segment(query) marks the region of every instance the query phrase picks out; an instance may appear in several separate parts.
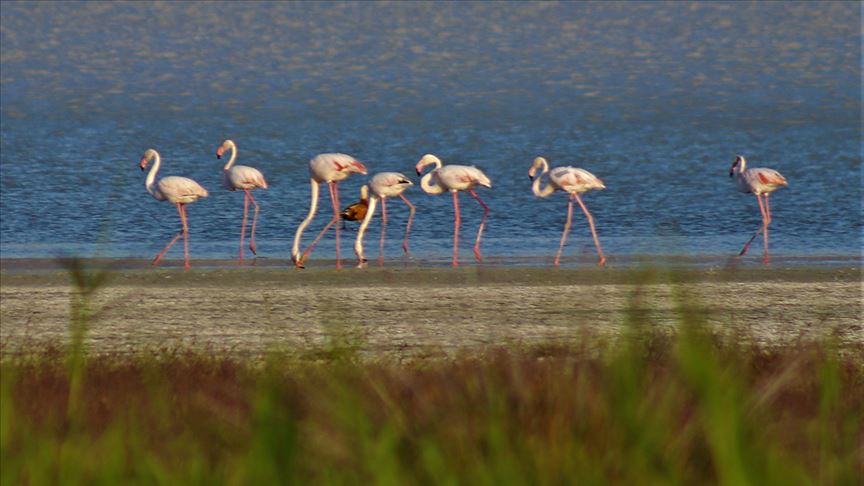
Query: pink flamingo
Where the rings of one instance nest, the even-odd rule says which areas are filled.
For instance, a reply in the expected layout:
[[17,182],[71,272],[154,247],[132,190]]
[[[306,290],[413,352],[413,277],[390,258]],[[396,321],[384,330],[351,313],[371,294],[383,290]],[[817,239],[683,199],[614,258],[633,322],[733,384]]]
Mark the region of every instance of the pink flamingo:
[[[331,226],[338,222],[340,218],[338,190],[338,182],[344,180],[353,173],[367,174],[367,169],[363,164],[349,155],[338,153],[327,153],[318,155],[309,161],[309,166],[311,189],[311,200],[309,212],[296,231],[292,249],[292,260],[297,268],[304,268],[303,264],[314,246]],[[314,217],[316,212],[319,193],[319,185],[323,182],[327,182],[333,207],[333,218],[321,231],[301,256],[299,250],[302,233]],[[335,226],[336,242],[336,268],[341,269],[339,224]]]
[[166,200],[176,205],[181,221],[181,230],[152,261],[152,265],[156,265],[175,242],[182,236],[184,240],[185,269],[190,270],[188,243],[188,226],[185,205],[207,197],[208,191],[192,179],[176,176],[167,176],[154,183],[156,175],[160,167],[161,159],[157,151],[153,149],[148,149],[141,160],[139,166],[143,172],[150,161],[154,160],[152,167],[146,178],[145,185],[148,192],[158,201]]
[[[567,217],[557,253],[554,262],[554,266],[559,266],[561,254],[572,223],[573,205],[574,200],[579,204],[586,216],[599,257],[598,265],[603,266],[606,261],[596,231],[593,217],[581,199],[580,194],[591,190],[605,189],[605,186],[601,180],[586,170],[569,166],[563,167],[555,167],[550,171],[548,163],[544,157],[536,157],[533,162],[528,172],[529,178],[533,180],[532,191],[537,197],[546,197],[558,190],[568,193],[569,197]],[[542,178],[545,173],[549,173],[548,182],[544,188],[540,188]],[[536,171],[542,169],[540,176],[535,178]]]
[[415,208],[402,193],[413,184],[404,174],[393,172],[383,172],[372,177],[368,186],[364,185],[361,191],[361,195],[365,192],[371,192],[371,197],[368,198],[368,206],[359,230],[355,244],[355,251],[358,261],[358,267],[365,267],[366,260],[363,254],[363,239],[365,231],[374,214],[378,199],[380,200],[382,217],[378,264],[383,266],[384,241],[387,222],[386,201],[388,197],[399,196],[409,208],[409,216],[402,245],[403,252],[408,253],[408,239],[415,212]]
[[253,255],[257,255],[254,237],[257,220],[260,208],[250,191],[258,188],[267,189],[268,185],[262,173],[258,170],[252,167],[241,165],[234,165],[237,153],[236,144],[231,140],[225,140],[216,152],[217,160],[221,158],[226,151],[231,150],[231,155],[223,170],[223,186],[230,191],[244,190],[244,209],[241,227],[239,260],[242,264],[244,257],[243,242],[246,230],[248,211],[250,200],[254,207],[253,221],[251,227],[249,248]]
[[729,174],[731,178],[737,173],[737,184],[740,191],[746,193],[754,193],[757,199],[762,217],[762,225],[744,246],[738,256],[743,256],[748,250],[750,245],[761,232],[763,236],[764,250],[763,263],[768,264],[770,260],[768,248],[769,244],[768,227],[772,221],[769,203],[769,194],[780,188],[789,186],[787,181],[778,171],[767,168],[754,168],[746,169],[746,162],[745,157],[738,155],[732,165]]
[[440,194],[446,191],[452,192],[454,211],[454,242],[452,266],[458,268],[458,251],[459,229],[461,221],[458,199],[458,192],[467,191],[483,206],[484,212],[473,249],[476,260],[482,263],[482,258],[479,247],[482,234],[489,211],[489,207],[475,193],[474,188],[478,185],[491,188],[491,181],[482,171],[473,166],[451,165],[443,166],[439,158],[431,154],[425,154],[415,166],[418,175],[421,175],[424,168],[432,164],[436,167],[421,178],[421,188],[428,194]]

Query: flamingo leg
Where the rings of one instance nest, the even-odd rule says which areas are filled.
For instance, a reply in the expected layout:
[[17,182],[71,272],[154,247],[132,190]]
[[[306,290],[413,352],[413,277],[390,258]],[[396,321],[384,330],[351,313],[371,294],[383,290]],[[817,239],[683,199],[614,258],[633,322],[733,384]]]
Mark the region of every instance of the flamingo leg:
[[[744,246],[737,256],[741,256],[745,255],[753,241],[762,233],[765,225],[766,217],[766,213],[763,207],[762,203],[761,196],[757,194],[756,196],[759,204],[760,209],[760,213],[763,220],[763,224],[755,231],[753,235]],[[770,215],[766,218],[770,220]]]
[[[337,218],[333,218],[318,234],[303,253],[302,257],[300,259],[301,262],[305,262],[314,247],[327,231],[337,222],[338,216],[338,200],[335,200],[334,205],[334,212]],[[328,182],[328,188],[330,192],[331,201],[334,201],[334,188],[335,182]],[[338,226],[337,228],[337,268],[341,268],[341,263],[338,258],[339,247],[338,244]]]
[[409,201],[404,195],[400,194],[400,197],[403,201],[409,208],[409,216],[403,241],[402,247],[405,254],[408,254],[409,250],[408,240],[416,208]]
[[181,230],[177,234],[164,248],[154,259],[151,263],[152,267],[153,266],[157,265],[161,259],[167,252],[176,242],[179,238],[183,236],[183,214],[181,204],[177,202],[176,206],[181,219]]
[[572,194],[568,199],[568,209],[567,216],[565,224],[560,241],[558,250],[556,254],[554,262],[554,266],[559,266],[560,262],[560,257],[568,235],[572,223],[573,205],[573,199]]
[[764,247],[763,264],[767,264],[770,262],[769,247],[769,240],[768,227],[771,222],[770,209],[768,203],[768,194],[764,194],[764,205],[765,207],[763,213],[764,222],[763,227],[763,239]]
[[478,231],[476,238],[475,243],[473,250],[475,257],[477,261],[482,263],[483,260],[480,251],[480,243],[482,235],[489,212],[489,208],[475,192],[474,190],[469,190],[469,193],[480,203],[484,210],[484,212]]
[[248,190],[244,190],[244,201],[243,216],[241,226],[240,244],[239,251],[239,262],[242,263],[244,258],[244,244],[243,246],[245,234],[248,212],[249,198],[249,194]]
[[181,212],[181,218],[183,227],[184,245],[184,266],[185,270],[189,270],[191,267],[189,260],[189,236],[188,223],[186,211],[186,208],[184,204],[179,204]]
[[260,208],[253,196],[251,192],[247,190],[246,192],[248,195],[250,202],[254,205],[254,209],[253,218],[250,235],[250,242],[249,246],[250,250],[253,254],[257,256],[257,252],[255,242],[255,231],[257,223],[257,219],[259,214]]
[[458,195],[458,191],[452,191],[453,202],[454,210],[454,227],[453,248],[453,252],[452,267],[458,267],[458,251],[459,229],[461,221],[459,208]]
[[377,260],[378,266],[383,266],[384,260],[384,245],[386,230],[387,223],[386,198],[382,197],[381,200],[381,232],[379,246],[379,254]]
[[597,235],[594,221],[593,217],[583,202],[580,195],[576,192],[574,195],[577,202],[580,206],[585,214],[589,224],[592,234],[595,245],[598,252],[599,259],[598,266],[605,266],[606,259],[604,255]]

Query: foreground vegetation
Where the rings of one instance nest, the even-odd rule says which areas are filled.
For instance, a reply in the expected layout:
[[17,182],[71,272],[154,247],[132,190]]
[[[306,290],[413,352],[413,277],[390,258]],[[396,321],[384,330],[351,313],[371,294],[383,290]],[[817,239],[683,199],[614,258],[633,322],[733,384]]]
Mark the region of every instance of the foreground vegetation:
[[362,359],[350,339],[336,339],[326,348],[297,353],[275,352],[257,361],[190,350],[143,352],[137,355],[87,356],[84,345],[87,329],[99,316],[89,303],[102,277],[73,272],[78,292],[72,303],[71,344],[68,349],[45,348],[4,358],[0,364],[0,478],[3,484],[223,484],[325,483],[430,484],[536,484],[589,483],[856,484],[864,473],[862,440],[864,385],[860,349],[836,349],[826,342],[762,348],[714,335],[705,325],[705,311],[681,290],[677,297],[680,322],[674,334],[657,332],[635,292],[625,334],[613,341],[587,336],[577,342],[489,348],[446,358],[406,361]]

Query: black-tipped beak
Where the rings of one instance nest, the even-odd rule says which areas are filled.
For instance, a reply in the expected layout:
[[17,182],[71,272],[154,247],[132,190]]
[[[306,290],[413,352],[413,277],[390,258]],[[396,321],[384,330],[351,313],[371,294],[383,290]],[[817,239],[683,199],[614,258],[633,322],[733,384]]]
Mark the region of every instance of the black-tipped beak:
[[730,170],[729,175],[730,178],[734,176],[734,170]]
[[534,177],[533,176],[529,174],[529,176],[528,174],[529,180],[533,181]]
[[221,154],[217,153],[216,155],[217,159],[221,159]]

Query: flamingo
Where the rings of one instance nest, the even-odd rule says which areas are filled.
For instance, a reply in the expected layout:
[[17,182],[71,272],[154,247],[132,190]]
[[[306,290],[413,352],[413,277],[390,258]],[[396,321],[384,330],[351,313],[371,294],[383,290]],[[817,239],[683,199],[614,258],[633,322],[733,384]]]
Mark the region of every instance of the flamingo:
[[378,265],[383,265],[384,242],[387,221],[386,198],[399,196],[409,208],[409,216],[402,245],[403,252],[408,253],[408,239],[415,211],[414,205],[410,203],[403,193],[409,187],[414,184],[404,175],[396,172],[383,172],[372,177],[368,186],[364,185],[367,193],[372,192],[368,202],[368,209],[365,214],[359,230],[355,244],[355,251],[358,261],[358,267],[364,266],[366,262],[363,253],[363,239],[365,231],[374,214],[377,202],[381,200],[381,211],[382,215],[381,234],[379,249]]
[[241,227],[239,260],[242,264],[244,257],[243,242],[246,231],[246,225],[250,200],[254,207],[253,223],[251,227],[249,248],[253,255],[257,255],[254,237],[257,220],[260,208],[250,191],[258,188],[267,189],[268,185],[262,173],[258,170],[252,167],[241,165],[233,165],[237,154],[236,144],[231,140],[225,140],[216,152],[217,160],[221,158],[226,151],[231,150],[231,155],[223,170],[223,186],[230,191],[244,190],[244,209]]
[[748,250],[750,245],[761,232],[763,236],[764,250],[763,263],[768,264],[770,260],[768,248],[769,244],[768,227],[772,221],[769,203],[769,194],[780,188],[789,186],[787,181],[778,171],[767,168],[754,168],[746,169],[746,159],[742,156],[738,155],[732,165],[729,174],[730,178],[737,174],[737,182],[738,188],[742,193],[755,193],[759,206],[763,223],[750,239],[744,246],[738,256],[743,256]]
[[[303,263],[307,258],[314,246],[331,226],[339,220],[340,216],[339,209],[338,182],[344,180],[353,173],[367,174],[367,169],[363,164],[349,155],[338,153],[327,153],[318,155],[309,161],[311,192],[310,210],[307,216],[301,223],[296,232],[292,248],[292,260],[297,268],[304,268]],[[319,191],[319,185],[322,181],[327,183],[333,208],[333,218],[320,232],[301,256],[299,247],[302,234],[316,214]],[[339,225],[335,226],[336,241],[336,268],[341,269]]]
[[148,149],[144,154],[140,162],[139,166],[143,172],[150,161],[155,160],[146,178],[145,185],[148,192],[158,201],[166,200],[176,205],[181,221],[181,230],[152,261],[151,265],[156,265],[175,242],[182,236],[184,240],[185,269],[190,270],[188,243],[188,226],[185,205],[207,197],[209,192],[195,181],[186,177],[172,176],[161,178],[158,182],[154,182],[161,163],[160,153],[153,149]]
[[458,199],[458,192],[467,191],[483,206],[484,212],[473,249],[476,260],[482,263],[482,258],[479,247],[482,234],[489,211],[489,208],[474,191],[475,186],[483,186],[491,189],[491,181],[482,171],[473,166],[453,165],[442,166],[441,160],[433,154],[425,154],[415,166],[417,174],[421,175],[424,168],[433,164],[435,168],[421,178],[421,188],[428,194],[440,194],[446,191],[452,192],[454,211],[454,241],[452,267],[458,267],[458,250],[459,228],[461,220]]
[[[564,228],[554,262],[554,266],[559,266],[561,254],[572,223],[573,205],[574,200],[579,204],[586,216],[599,257],[598,266],[604,266],[606,261],[596,231],[593,217],[582,200],[580,194],[592,190],[606,189],[604,183],[598,178],[584,169],[567,166],[554,168],[550,171],[547,160],[542,157],[536,157],[533,162],[528,172],[529,178],[533,181],[532,190],[535,195],[542,198],[546,197],[559,190],[568,193],[568,212]],[[541,188],[541,181],[545,173],[549,173],[547,186]],[[542,169],[540,176],[535,178],[536,171]]]

